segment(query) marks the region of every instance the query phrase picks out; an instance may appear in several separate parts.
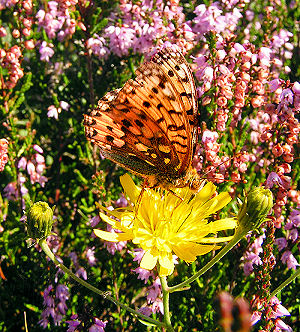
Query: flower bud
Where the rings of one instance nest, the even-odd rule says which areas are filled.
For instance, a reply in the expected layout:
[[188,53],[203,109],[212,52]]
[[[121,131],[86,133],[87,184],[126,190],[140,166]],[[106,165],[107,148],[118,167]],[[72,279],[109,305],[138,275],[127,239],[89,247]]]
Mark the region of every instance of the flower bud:
[[273,205],[273,198],[272,194],[270,190],[263,187],[256,187],[251,190],[245,199],[238,213],[237,218],[240,226],[248,230],[249,231],[258,228],[262,222],[263,222]]
[[53,212],[54,206],[52,210],[47,203],[43,202],[37,202],[32,205],[27,213],[27,222],[28,234],[30,238],[39,239],[45,238],[51,234],[51,232],[53,221]]

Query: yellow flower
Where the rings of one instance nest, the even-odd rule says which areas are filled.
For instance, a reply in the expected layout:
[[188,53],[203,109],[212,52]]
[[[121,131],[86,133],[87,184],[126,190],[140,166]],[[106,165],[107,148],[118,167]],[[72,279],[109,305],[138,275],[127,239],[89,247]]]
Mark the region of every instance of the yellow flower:
[[195,261],[197,256],[202,255],[219,248],[216,244],[222,242],[231,240],[232,236],[226,237],[213,237],[217,232],[237,227],[236,218],[228,218],[211,222],[206,221],[209,216],[222,208],[230,202],[231,198],[228,193],[221,193],[213,198],[216,188],[210,181],[196,195],[188,188],[175,189],[175,193],[167,192],[163,196],[160,191],[146,189],[140,197],[141,188],[135,185],[129,175],[125,174],[120,180],[126,194],[129,198],[134,207],[125,209],[121,212],[117,210],[109,211],[103,207],[101,208],[119,220],[110,218],[102,212],[99,216],[114,228],[120,230],[122,233],[112,233],[100,230],[94,230],[95,234],[104,240],[114,242],[132,240],[133,244],[138,244],[145,252],[140,264],[141,268],[152,270],[159,262],[159,275],[164,276],[172,274],[174,269],[173,253],[183,260],[188,263]]

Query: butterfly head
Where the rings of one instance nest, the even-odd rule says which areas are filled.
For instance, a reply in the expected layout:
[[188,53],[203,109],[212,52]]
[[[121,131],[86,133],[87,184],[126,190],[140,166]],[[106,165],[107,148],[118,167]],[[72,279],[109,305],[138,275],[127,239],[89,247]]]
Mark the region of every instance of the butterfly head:
[[188,174],[189,178],[188,180],[188,184],[191,190],[195,192],[195,193],[201,190],[204,186],[206,182],[206,180],[200,177],[201,176],[197,173],[196,169],[193,168]]

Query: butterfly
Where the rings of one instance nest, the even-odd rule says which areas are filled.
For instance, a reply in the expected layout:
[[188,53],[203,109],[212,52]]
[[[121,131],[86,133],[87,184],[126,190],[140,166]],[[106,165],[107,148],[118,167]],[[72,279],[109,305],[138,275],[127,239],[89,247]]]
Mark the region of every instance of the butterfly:
[[145,186],[151,188],[159,187],[170,190],[187,186],[196,191],[202,187],[205,181],[201,179],[196,170],[192,168],[193,149],[195,144],[196,132],[197,107],[196,90],[192,72],[189,65],[180,51],[172,48],[164,48],[154,55],[149,62],[142,64],[136,71],[136,77],[127,81],[122,88],[107,93],[98,103],[97,107],[88,115],[84,115],[85,134],[88,140],[99,145],[102,155],[135,174],[145,179]]

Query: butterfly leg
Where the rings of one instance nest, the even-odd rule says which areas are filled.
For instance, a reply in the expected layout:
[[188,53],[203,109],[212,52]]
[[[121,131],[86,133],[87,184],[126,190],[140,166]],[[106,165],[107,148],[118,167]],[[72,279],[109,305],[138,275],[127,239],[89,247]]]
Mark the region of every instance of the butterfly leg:
[[138,210],[140,206],[142,199],[142,197],[144,193],[146,188],[150,186],[149,185],[146,179],[145,179],[142,186],[141,192],[140,192],[136,202],[135,205],[135,215],[134,220],[137,216]]

